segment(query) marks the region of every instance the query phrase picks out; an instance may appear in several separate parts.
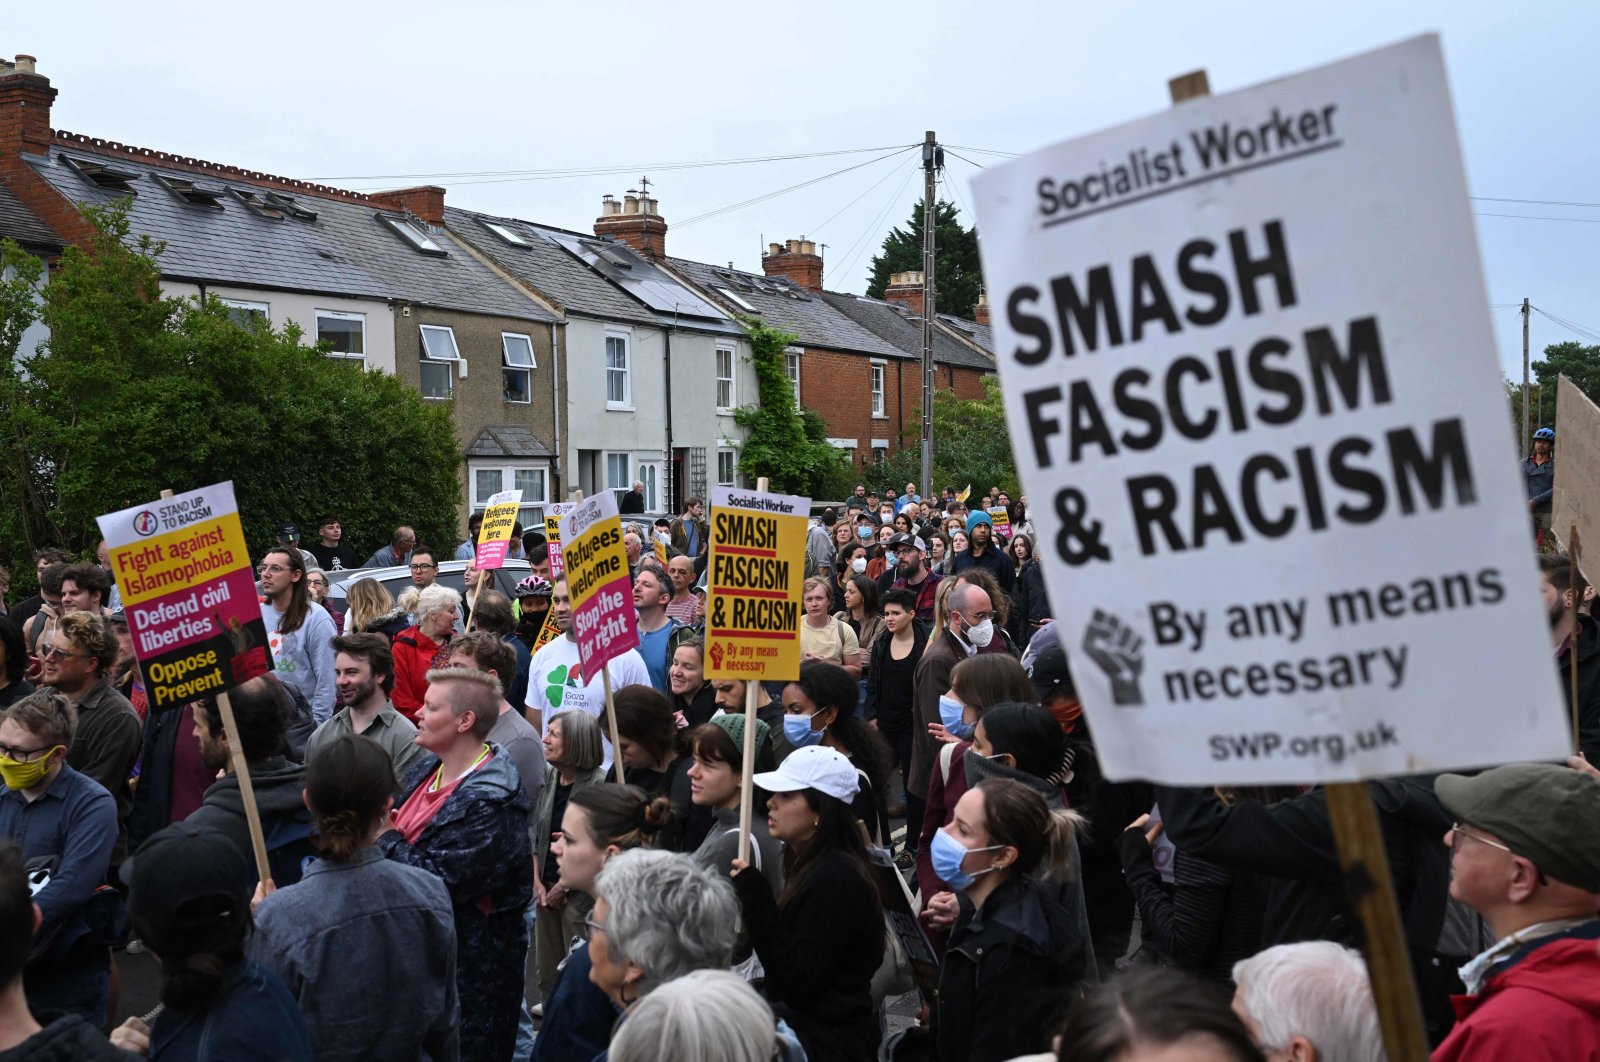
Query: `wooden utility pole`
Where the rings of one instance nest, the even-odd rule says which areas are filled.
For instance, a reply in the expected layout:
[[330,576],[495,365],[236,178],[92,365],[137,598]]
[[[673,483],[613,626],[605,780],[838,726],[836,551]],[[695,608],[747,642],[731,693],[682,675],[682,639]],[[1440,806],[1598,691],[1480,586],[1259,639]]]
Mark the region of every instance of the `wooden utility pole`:
[[1522,430],[1520,444],[1521,457],[1526,461],[1530,444],[1531,431],[1529,398],[1530,385],[1529,337],[1530,299],[1524,298],[1522,305],[1522,345],[1523,365]]
[[933,343],[933,322],[936,309],[935,261],[936,193],[936,173],[943,154],[937,146],[935,131],[926,131],[922,152],[925,175],[924,208],[922,357],[921,488],[924,499],[932,497],[933,488],[932,469],[934,378]]

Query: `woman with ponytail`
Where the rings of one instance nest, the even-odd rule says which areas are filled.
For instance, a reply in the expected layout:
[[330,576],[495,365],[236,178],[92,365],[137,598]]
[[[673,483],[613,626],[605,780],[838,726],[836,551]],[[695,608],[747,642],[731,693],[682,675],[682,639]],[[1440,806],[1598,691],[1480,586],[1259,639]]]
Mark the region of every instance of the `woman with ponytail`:
[[295,996],[323,1059],[382,1057],[455,1058],[458,1050],[455,929],[449,894],[438,876],[385,858],[375,840],[388,826],[396,784],[390,757],[380,744],[348,733],[319,748],[306,767],[305,801],[315,818],[313,840],[320,858],[308,867],[300,882],[272,892],[258,906],[250,956],[279,975]]
[[[625,850],[655,847],[660,834],[673,820],[672,802],[666,796],[652,797],[638,786],[604,783],[573,790],[551,847],[560,872],[559,884],[566,892],[593,895],[597,876],[609,859]],[[562,963],[543,1010],[543,1019],[530,1056],[531,1062],[559,1062],[570,1059],[592,1059],[606,1050],[619,1013],[609,996],[590,979],[591,965],[587,933],[594,931],[589,917],[585,919],[585,939],[576,942]]]
[[1052,810],[1036,789],[1015,779],[994,777],[979,782],[959,799],[951,822],[935,834],[930,845],[934,869],[957,892],[959,909],[942,963],[935,1023],[936,1057],[945,1062],[991,1062],[1049,1049],[1050,1034],[1092,966],[1086,937],[1057,898],[1056,885],[1072,875],[1075,828],[1080,820],[1069,810]]

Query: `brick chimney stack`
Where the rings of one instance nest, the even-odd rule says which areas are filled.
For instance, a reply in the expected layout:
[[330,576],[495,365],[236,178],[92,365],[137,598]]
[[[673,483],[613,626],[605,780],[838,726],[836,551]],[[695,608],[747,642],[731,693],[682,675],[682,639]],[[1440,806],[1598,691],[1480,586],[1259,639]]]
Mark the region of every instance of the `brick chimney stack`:
[[990,311],[986,294],[980,292],[977,303],[973,310],[973,320],[977,323],[986,326],[990,324]]
[[905,307],[918,316],[922,316],[924,311],[924,273],[920,271],[910,271],[891,275],[884,293],[885,300]]
[[770,277],[785,277],[803,289],[819,293],[823,290],[823,260],[816,252],[816,243],[803,238],[798,240],[789,240],[784,246],[773,242],[762,259],[763,272]]
[[50,84],[49,80],[36,72],[36,58],[30,55],[18,54],[14,62],[0,61],[0,154],[9,154],[21,151],[33,154],[47,153],[53,141],[51,122],[51,106],[58,93]]
[[610,194],[603,196],[601,216],[593,223],[596,236],[617,238],[647,258],[665,257],[665,240],[668,224],[660,214],[658,200],[631,188],[620,203]]
[[430,225],[443,225],[446,189],[440,186],[426,185],[415,187],[372,193],[371,198],[381,204],[397,211],[408,212]]

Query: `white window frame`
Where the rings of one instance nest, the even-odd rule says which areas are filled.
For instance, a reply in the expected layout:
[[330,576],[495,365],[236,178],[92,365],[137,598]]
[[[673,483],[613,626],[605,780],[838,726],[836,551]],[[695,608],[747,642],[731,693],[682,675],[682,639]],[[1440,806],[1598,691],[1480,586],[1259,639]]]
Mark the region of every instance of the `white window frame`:
[[792,382],[795,400],[797,408],[801,403],[801,348],[789,347],[784,350],[785,366],[785,372]]
[[751,313],[759,313],[758,309],[739,295],[729,287],[719,287],[715,289],[730,301],[745,310]]
[[[715,348],[716,400],[716,406],[718,414],[732,414],[737,400],[736,383],[736,352],[733,347],[719,345]],[[726,356],[727,373],[724,377],[722,360]],[[723,401],[723,389],[725,385],[727,401]]]
[[[461,362],[459,347],[452,326],[428,324],[418,324],[421,352],[419,373],[419,387],[425,399],[441,401],[453,398],[455,373],[450,364]],[[429,366],[443,366],[447,380],[446,394],[441,395],[429,395],[420,378],[420,374]],[[443,338],[448,338],[449,348],[447,353],[436,354],[429,342],[430,331],[444,334]]]
[[[634,462],[632,453],[624,451],[601,451],[600,472],[603,482],[602,489],[610,490],[620,505],[623,495],[632,489]],[[620,465],[623,475],[623,482],[617,483],[612,482],[613,459],[620,459]]]
[[[623,331],[612,331],[608,330],[605,335],[604,361],[603,359],[606,406],[608,410],[630,411],[634,409],[631,386],[631,333]],[[613,368],[610,363],[611,343],[613,339],[621,341],[624,365],[619,369]],[[622,397],[620,401],[611,399],[610,381],[614,372],[620,372],[622,383]]]
[[[716,485],[726,487],[736,487],[738,475],[738,460],[737,451],[733,446],[719,445],[717,450]],[[729,474],[724,478],[723,469],[724,456],[728,459]]]
[[242,326],[246,326],[255,319],[247,315],[259,314],[261,318],[270,325],[271,321],[270,312],[270,304],[266,302],[225,298],[219,297],[219,301],[225,306],[233,310],[245,311],[246,316],[241,317],[229,316]]
[[[532,371],[537,368],[537,359],[530,335],[521,333],[502,332],[502,396],[504,401],[514,404],[531,404],[532,396]],[[528,396],[522,400],[506,397],[508,390],[504,385],[505,374],[509,372],[525,372],[527,382],[523,392]],[[508,340],[521,340],[527,344],[528,365],[513,364]]]
[[317,342],[321,342],[320,322],[322,318],[337,320],[352,320],[360,322],[363,351],[355,353],[344,351],[330,351],[328,356],[336,359],[362,362],[363,368],[367,362],[364,354],[366,314],[362,312],[342,311],[318,308],[314,310],[317,320]]
[[469,461],[468,480],[470,511],[475,513],[484,511],[488,504],[488,495],[479,495],[477,473],[481,471],[499,471],[501,485],[489,494],[504,490],[514,489],[516,482],[514,472],[518,470],[540,471],[544,494],[534,499],[525,491],[519,510],[519,518],[526,532],[537,520],[541,527],[545,506],[549,503],[550,467],[548,462],[492,459],[474,459]]
[[485,228],[509,245],[521,248],[529,248],[531,244],[508,226],[500,223],[485,220],[481,222]]
[[869,386],[871,401],[871,416],[875,419],[886,419],[885,385],[887,364],[885,360],[877,359],[872,359],[869,370]]

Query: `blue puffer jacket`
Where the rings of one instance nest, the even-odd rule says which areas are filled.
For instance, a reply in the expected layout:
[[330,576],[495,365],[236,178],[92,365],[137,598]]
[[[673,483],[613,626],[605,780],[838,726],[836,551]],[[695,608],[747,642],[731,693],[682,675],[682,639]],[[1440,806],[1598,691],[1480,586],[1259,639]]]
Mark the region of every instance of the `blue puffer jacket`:
[[[387,857],[433,873],[444,882],[452,902],[458,946],[457,981],[460,1010],[461,1060],[508,1059],[513,1051],[522,997],[527,943],[524,913],[533,896],[531,849],[527,826],[529,804],[513,761],[493,745],[494,756],[462,780],[412,846],[397,830],[384,833],[377,842]],[[425,755],[408,773],[402,788],[406,799],[441,766],[438,757]]]

